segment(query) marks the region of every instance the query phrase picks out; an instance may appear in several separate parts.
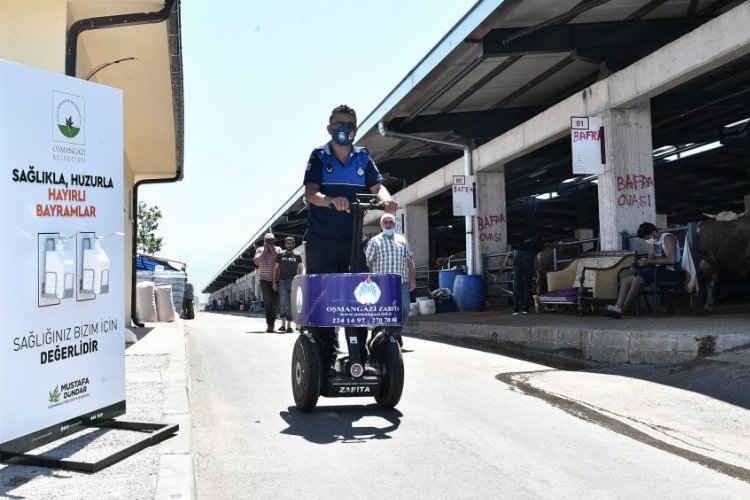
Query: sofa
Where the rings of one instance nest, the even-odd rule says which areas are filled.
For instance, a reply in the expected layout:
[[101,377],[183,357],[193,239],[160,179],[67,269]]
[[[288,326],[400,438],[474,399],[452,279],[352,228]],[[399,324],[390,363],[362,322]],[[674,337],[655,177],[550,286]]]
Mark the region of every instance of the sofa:
[[560,306],[574,306],[581,315],[588,308],[592,308],[597,305],[615,302],[617,298],[619,277],[622,270],[630,267],[636,260],[635,252],[611,251],[601,251],[599,252],[590,252],[579,258],[574,260],[564,269],[547,273],[547,293],[537,296],[535,301],[537,312],[542,312],[546,309],[554,309]]

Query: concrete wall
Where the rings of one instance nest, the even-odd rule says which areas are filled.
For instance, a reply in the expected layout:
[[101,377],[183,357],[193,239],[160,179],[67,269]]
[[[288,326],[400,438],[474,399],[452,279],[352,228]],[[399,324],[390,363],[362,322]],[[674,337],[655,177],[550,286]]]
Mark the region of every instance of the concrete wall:
[[67,0],[25,0],[23,1],[4,1],[1,6],[0,23],[0,58],[64,74],[65,60],[65,44],[67,25]]

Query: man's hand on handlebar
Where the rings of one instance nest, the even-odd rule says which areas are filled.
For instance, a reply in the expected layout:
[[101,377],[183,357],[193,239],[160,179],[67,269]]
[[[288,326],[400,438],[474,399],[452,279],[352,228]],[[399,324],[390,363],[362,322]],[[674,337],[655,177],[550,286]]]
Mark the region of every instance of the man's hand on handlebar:
[[384,211],[388,213],[395,214],[399,206],[398,202],[394,200],[390,199],[392,200],[380,201],[379,203],[382,207]]
[[339,211],[343,211],[350,212],[350,204],[348,199],[344,197],[334,197],[336,198],[331,198],[329,204],[328,203],[329,208],[335,209]]

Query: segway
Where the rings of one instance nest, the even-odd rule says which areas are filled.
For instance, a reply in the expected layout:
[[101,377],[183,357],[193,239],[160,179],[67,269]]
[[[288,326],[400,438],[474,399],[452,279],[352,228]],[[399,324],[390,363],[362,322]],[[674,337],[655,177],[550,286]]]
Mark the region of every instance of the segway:
[[[358,195],[357,200],[351,204],[351,210],[355,210],[350,267],[351,273],[301,275],[294,278],[292,284],[292,316],[295,323],[305,328],[294,344],[292,360],[292,387],[295,404],[298,409],[308,411],[314,409],[319,397],[352,397],[373,396],[379,407],[392,408],[398,404],[402,394],[404,379],[404,366],[400,345],[391,334],[393,327],[402,325],[401,276],[394,274],[376,274],[360,272],[361,236],[363,219],[367,210],[383,210],[380,206],[372,202],[372,195]],[[328,365],[323,361],[322,346],[309,329],[313,327],[344,327],[348,353],[334,354],[333,370],[323,369]],[[358,329],[363,327],[381,327],[368,343],[370,369],[366,371],[365,360],[361,359]]]

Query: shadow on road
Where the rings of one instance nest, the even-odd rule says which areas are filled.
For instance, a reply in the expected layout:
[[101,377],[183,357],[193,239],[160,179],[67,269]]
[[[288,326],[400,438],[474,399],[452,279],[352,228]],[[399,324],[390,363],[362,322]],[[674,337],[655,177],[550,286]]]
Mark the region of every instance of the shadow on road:
[[[129,326],[128,329],[135,334],[138,341],[145,337],[148,333],[152,331],[156,327],[141,327]],[[135,344],[136,343],[126,344],[126,349]]]
[[730,363],[709,359],[698,359],[693,361],[676,365],[666,366],[631,365],[594,370],[598,373],[626,376],[673,387],[697,393],[750,410],[750,366]]
[[[289,426],[281,433],[300,436],[313,443],[326,444],[338,441],[345,442],[363,442],[373,439],[391,439],[390,433],[398,428],[403,414],[395,409],[385,409],[372,404],[364,406],[358,405],[337,406],[331,407],[319,406],[311,412],[303,412],[292,406],[279,414]],[[373,417],[378,417],[386,421],[387,425],[381,427],[372,425]],[[360,425],[356,424],[362,420],[366,420]]]

